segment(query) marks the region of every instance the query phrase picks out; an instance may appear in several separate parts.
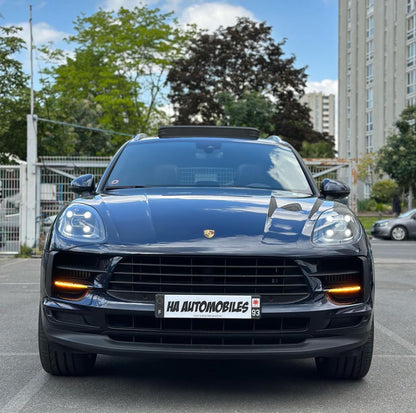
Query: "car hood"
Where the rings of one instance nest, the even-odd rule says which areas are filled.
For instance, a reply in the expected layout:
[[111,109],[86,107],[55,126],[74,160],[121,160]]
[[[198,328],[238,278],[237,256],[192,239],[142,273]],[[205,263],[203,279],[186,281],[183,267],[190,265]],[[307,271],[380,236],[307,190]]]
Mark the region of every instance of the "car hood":
[[[132,191],[112,191],[112,194],[102,194],[92,199],[75,201],[91,205],[99,212],[105,224],[107,233],[106,245],[111,245],[111,250],[150,251],[166,252],[173,251],[229,253],[233,252],[244,253],[248,249],[260,252],[272,248],[276,253],[276,245],[282,251],[316,248],[311,242],[311,236],[316,219],[325,210],[334,207],[334,201],[325,201],[316,197],[306,196],[278,191],[230,189],[226,190],[204,189],[197,192],[182,189],[163,190],[152,188]],[[212,238],[206,237],[208,230]]]

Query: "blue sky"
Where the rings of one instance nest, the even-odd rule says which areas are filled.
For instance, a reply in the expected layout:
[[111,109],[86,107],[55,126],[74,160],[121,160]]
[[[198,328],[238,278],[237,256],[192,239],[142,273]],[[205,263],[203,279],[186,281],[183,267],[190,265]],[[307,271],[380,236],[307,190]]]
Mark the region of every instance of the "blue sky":
[[[308,91],[321,90],[327,93],[336,93],[337,78],[338,18],[338,0],[213,0],[150,0],[146,2],[149,7],[158,7],[165,11],[174,11],[180,22],[191,22],[213,31],[220,24],[225,25],[234,24],[236,16],[246,16],[259,21],[266,21],[273,29],[273,35],[277,41],[287,38],[287,42],[283,49],[287,55],[295,54],[297,58],[296,67],[308,66],[307,72],[309,76]],[[0,0],[0,25],[18,25],[24,27],[24,37],[28,38],[29,3],[33,8],[34,43],[38,45],[51,41],[61,48],[65,48],[62,38],[73,32],[73,20],[82,13],[90,15],[100,9],[115,9],[122,5],[127,8],[140,4],[140,0]],[[28,68],[28,56],[21,57],[27,70]],[[35,62],[35,72],[43,63]]]

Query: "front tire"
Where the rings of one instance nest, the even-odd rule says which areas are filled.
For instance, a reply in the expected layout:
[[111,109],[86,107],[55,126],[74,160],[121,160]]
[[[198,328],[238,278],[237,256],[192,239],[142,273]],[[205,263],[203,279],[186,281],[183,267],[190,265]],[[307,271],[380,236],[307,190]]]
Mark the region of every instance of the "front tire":
[[53,375],[60,376],[84,376],[90,373],[93,369],[96,359],[96,354],[82,353],[77,353],[50,342],[45,335],[42,323],[40,311],[39,313],[38,330],[38,339],[40,360],[43,368],[45,371]]
[[374,322],[372,325],[370,334],[367,341],[363,346],[348,353],[342,356],[334,357],[320,357],[315,359],[317,369],[319,374],[325,378],[338,379],[345,379],[356,380],[361,379],[368,373],[372,360],[374,341]]
[[406,239],[407,237],[407,231],[405,227],[399,225],[394,227],[391,232],[391,239],[397,241],[401,241]]

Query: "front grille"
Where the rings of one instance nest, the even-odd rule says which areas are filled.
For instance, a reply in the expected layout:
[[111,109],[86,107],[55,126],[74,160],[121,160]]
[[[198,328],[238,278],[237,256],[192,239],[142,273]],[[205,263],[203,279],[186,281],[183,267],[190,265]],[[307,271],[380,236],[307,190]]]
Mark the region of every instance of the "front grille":
[[278,344],[293,344],[303,342],[307,336],[306,332],[309,325],[309,319],[301,317],[275,317],[250,320],[204,319],[160,319],[149,316],[117,315],[107,315],[108,336],[113,340],[130,342],[168,344],[197,345],[255,345]]
[[292,260],[281,258],[266,257],[261,258],[203,256],[178,256],[136,255],[123,258],[116,266],[111,275],[107,293],[117,298],[133,301],[142,300],[153,301],[156,294],[164,293],[169,294],[210,294],[261,295],[263,303],[276,303],[283,304],[294,303],[308,299],[311,293],[309,284],[298,265]]

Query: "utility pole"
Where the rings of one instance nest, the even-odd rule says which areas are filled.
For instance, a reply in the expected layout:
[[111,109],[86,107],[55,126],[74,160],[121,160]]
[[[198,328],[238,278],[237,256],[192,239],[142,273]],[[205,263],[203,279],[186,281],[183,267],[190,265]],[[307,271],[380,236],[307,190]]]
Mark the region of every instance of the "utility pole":
[[30,24],[30,73],[31,83],[30,106],[30,113],[27,117],[27,159],[26,182],[26,192],[21,194],[22,198],[21,238],[20,242],[32,248],[36,245],[36,220],[37,202],[40,201],[36,199],[37,187],[36,171],[37,155],[37,117],[34,113],[33,69],[33,46],[32,23],[32,5],[29,6],[30,16],[29,22]]

